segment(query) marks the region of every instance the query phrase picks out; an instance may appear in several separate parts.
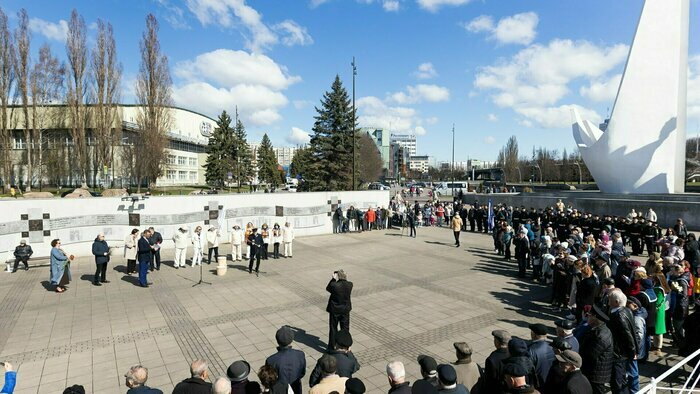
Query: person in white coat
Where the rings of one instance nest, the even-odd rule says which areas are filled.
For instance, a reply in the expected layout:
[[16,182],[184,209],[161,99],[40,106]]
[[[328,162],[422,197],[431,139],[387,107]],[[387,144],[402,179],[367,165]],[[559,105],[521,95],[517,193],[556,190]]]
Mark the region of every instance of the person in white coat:
[[232,249],[232,260],[237,261],[241,261],[242,259],[243,239],[244,233],[240,226],[237,223],[233,228],[230,234],[230,241]]
[[284,246],[284,257],[292,258],[292,244],[294,237],[294,232],[292,227],[291,227],[289,222],[286,222],[283,230],[282,235]]
[[211,264],[212,253],[214,253],[216,259],[218,260],[219,254],[218,248],[219,246],[219,238],[220,234],[218,228],[214,227],[210,227],[207,232],[206,237],[208,245],[208,258],[207,260],[208,264]]
[[187,229],[180,227],[174,234],[172,238],[175,245],[175,257],[174,266],[177,270],[181,267],[186,267],[186,260],[187,248],[190,242],[187,232]]
[[139,237],[140,239],[139,229],[133,229],[130,234],[126,236],[125,240],[124,253],[124,257],[127,261],[127,266],[126,271],[127,275],[131,275],[132,273],[136,273],[137,245]]
[[205,246],[206,242],[206,237],[202,233],[202,226],[197,226],[194,231],[192,238],[193,249],[192,266],[201,265],[202,264],[203,250]]

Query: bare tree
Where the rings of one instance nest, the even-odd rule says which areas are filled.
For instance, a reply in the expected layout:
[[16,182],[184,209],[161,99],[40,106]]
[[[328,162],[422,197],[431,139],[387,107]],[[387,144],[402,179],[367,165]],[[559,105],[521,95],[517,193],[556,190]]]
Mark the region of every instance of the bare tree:
[[117,58],[116,45],[111,24],[98,19],[97,24],[97,37],[96,44],[92,52],[91,63],[92,89],[91,95],[94,106],[93,110],[94,120],[94,129],[96,140],[95,151],[96,163],[93,173],[104,167],[112,167],[114,145],[120,140],[120,128],[117,122],[117,106],[120,95],[120,84],[122,67]]
[[15,74],[14,65],[16,61],[16,54],[8,24],[8,17],[0,7],[0,112],[0,144],[2,159],[2,172],[3,184],[5,191],[9,191],[13,169],[13,154],[11,145],[12,141],[11,131],[9,127],[9,114],[8,109],[11,99],[11,93],[15,78]]
[[86,130],[87,117],[85,99],[86,88],[85,83],[85,73],[87,65],[86,28],[84,20],[74,8],[71,14],[66,42],[66,48],[69,65],[68,78],[67,104],[69,111],[70,130],[73,141],[73,152],[75,156],[79,182],[83,188],[87,188],[87,163]]
[[29,19],[26,9],[21,9],[18,13],[18,25],[15,31],[15,39],[17,50],[17,60],[15,63],[15,73],[18,81],[16,94],[18,95],[21,103],[23,118],[24,133],[27,151],[26,158],[26,170],[27,178],[26,191],[31,191],[31,186],[33,182],[32,153],[33,142],[34,138],[30,127],[29,106],[29,72],[31,59],[30,58],[30,48]]
[[139,74],[136,84],[136,95],[140,108],[137,117],[137,123],[139,127],[139,135],[134,146],[137,161],[134,172],[139,181],[139,189],[144,179],[148,179],[149,186],[155,184],[157,178],[162,175],[165,161],[164,153],[168,142],[166,134],[172,123],[170,111],[172,100],[172,81],[170,76],[167,56],[161,54],[160,45],[158,37],[158,23],[154,15],[150,14],[146,18],[146,29],[143,34],[140,44],[141,60]]
[[32,130],[36,143],[35,148],[35,172],[41,184],[46,175],[44,163],[44,151],[45,141],[44,130],[49,127],[54,128],[60,123],[59,118],[64,112],[61,107],[48,105],[60,101],[64,93],[64,86],[65,66],[53,54],[48,44],[44,44],[40,49],[38,61],[34,65],[30,78],[31,104]]

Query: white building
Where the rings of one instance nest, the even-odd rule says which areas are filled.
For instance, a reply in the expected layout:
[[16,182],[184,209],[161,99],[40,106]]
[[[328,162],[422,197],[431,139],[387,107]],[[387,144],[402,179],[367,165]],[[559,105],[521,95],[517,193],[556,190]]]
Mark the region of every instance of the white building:
[[391,134],[391,143],[395,143],[407,150],[409,155],[413,156],[417,155],[417,145],[416,136],[413,134]]
[[423,173],[427,173],[429,169],[432,158],[426,155],[413,155],[409,157],[409,170],[418,172]]

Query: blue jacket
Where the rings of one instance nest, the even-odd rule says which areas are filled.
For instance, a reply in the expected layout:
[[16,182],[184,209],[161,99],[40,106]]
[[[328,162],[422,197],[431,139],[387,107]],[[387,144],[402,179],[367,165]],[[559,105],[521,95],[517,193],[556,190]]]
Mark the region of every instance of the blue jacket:
[[8,371],[6,372],[5,373],[5,383],[1,390],[0,389],[0,394],[13,394],[16,383],[16,372],[14,371]]
[[69,266],[65,263],[68,261],[68,257],[62,252],[58,248],[54,247],[51,251],[50,257],[51,267],[51,283],[55,285],[59,283],[66,270],[67,270],[68,279],[71,279]]
[[529,354],[534,365],[537,376],[540,383],[541,384],[547,380],[547,376],[555,359],[555,357],[553,349],[546,340],[537,340],[530,343]]
[[96,264],[101,264],[106,263],[110,260],[109,253],[109,248],[107,242],[104,240],[100,241],[97,237],[92,244],[92,253],[95,257]]
[[290,384],[294,390],[296,385],[301,389],[301,378],[305,375],[306,367],[305,355],[302,351],[294,349],[290,347],[278,347],[278,352],[268,357],[265,364],[273,367],[277,370],[280,382],[284,384]]

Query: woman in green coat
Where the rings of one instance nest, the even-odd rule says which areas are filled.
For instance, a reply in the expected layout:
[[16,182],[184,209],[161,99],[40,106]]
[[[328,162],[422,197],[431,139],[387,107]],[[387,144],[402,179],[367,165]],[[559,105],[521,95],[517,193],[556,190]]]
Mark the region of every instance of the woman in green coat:
[[656,304],[657,309],[655,330],[651,347],[651,351],[659,354],[663,344],[663,336],[666,332],[666,316],[667,302],[666,298],[670,291],[670,289],[666,281],[662,274],[653,276],[654,284],[654,291],[657,297]]

